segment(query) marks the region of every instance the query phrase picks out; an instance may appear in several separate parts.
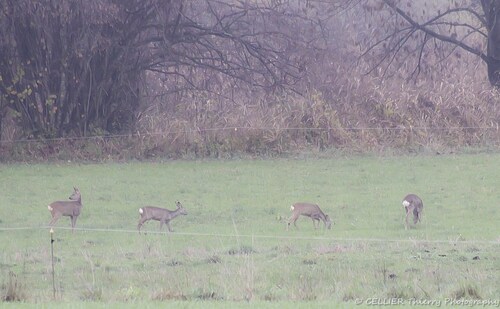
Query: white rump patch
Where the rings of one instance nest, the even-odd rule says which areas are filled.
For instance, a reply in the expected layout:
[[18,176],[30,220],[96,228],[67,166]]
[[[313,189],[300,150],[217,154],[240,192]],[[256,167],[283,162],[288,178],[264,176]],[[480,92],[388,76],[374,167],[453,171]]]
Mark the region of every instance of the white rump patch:
[[139,208],[139,213],[142,214],[143,214],[143,209],[141,208]]
[[410,202],[406,201],[405,199],[402,203],[404,207],[408,207],[410,204]]
[[292,211],[294,210],[294,206],[292,204],[290,207],[291,212]]
[[54,209],[49,205],[48,206],[48,210],[51,211]]

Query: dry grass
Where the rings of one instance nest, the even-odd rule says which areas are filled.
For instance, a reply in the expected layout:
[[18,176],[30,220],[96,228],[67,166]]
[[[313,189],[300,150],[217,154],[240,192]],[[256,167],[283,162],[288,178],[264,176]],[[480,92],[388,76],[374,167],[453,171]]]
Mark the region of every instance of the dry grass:
[[[48,158],[67,160],[111,160],[204,157],[225,158],[237,155],[280,155],[305,151],[321,151],[333,149],[351,152],[450,152],[469,147],[492,148],[500,146],[500,92],[488,85],[485,65],[476,58],[452,46],[438,45],[433,49],[426,50],[419,75],[414,74],[418,59],[409,55],[418,42],[418,35],[394,59],[394,63],[387,68],[387,62],[372,70],[387,50],[382,47],[360,58],[361,54],[380,36],[390,32],[397,24],[383,7],[366,5],[345,12],[329,25],[332,37],[322,50],[305,50],[301,56],[306,64],[301,82],[295,85],[294,91],[283,89],[267,90],[236,83],[223,76],[211,73],[210,80],[216,80],[209,89],[165,94],[163,89],[179,85],[162,84],[154,74],[150,74],[149,92],[152,96],[143,100],[149,102],[137,116],[136,129],[127,136],[81,140],[62,140],[27,143],[4,143],[0,145],[0,157],[6,160],[44,160]],[[467,42],[479,48],[484,45],[482,37],[467,36]],[[199,72],[200,83],[207,79],[206,73]],[[428,10],[421,14],[433,14]],[[4,127],[5,132],[14,131]]]
[[[0,148],[3,160],[37,160],[55,159],[76,161],[87,160],[113,160],[204,157],[227,158],[236,154],[249,155],[280,155],[312,150],[319,151],[334,149],[358,153],[381,152],[392,149],[401,152],[451,152],[466,148],[494,148],[500,146],[500,131],[499,127],[500,111],[500,95],[497,90],[483,88],[476,85],[476,92],[468,90],[465,79],[461,85],[454,83],[439,83],[439,90],[432,84],[417,90],[403,83],[398,90],[372,80],[371,83],[348,92],[342,92],[335,98],[325,98],[320,92],[315,92],[306,97],[288,94],[283,102],[275,99],[268,103],[226,105],[216,116],[196,122],[188,120],[190,110],[181,110],[187,106],[180,102],[177,114],[159,114],[138,120],[138,134],[111,138],[96,138],[85,140],[61,140],[26,143],[3,143]],[[345,80],[342,85],[362,84],[355,80]]]
[[1,300],[5,302],[19,302],[27,300],[27,294],[26,289],[22,282],[21,282],[16,274],[12,272],[9,272],[8,281],[2,284],[1,289],[2,293]]

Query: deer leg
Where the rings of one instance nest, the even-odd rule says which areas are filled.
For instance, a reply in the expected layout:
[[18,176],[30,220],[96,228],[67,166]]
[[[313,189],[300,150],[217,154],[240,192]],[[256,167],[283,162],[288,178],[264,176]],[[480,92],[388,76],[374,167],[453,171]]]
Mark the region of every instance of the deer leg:
[[51,221],[49,223],[50,226],[52,226],[58,221],[61,216],[61,214],[57,213],[55,214],[53,214]]
[[169,220],[168,220],[164,222],[166,223],[166,224],[169,231],[169,232],[173,232],[173,231],[171,227],[169,222],[171,221]]
[[164,220],[162,218],[160,221],[160,231],[161,231],[164,224]]
[[292,222],[293,220],[293,223],[295,219],[296,221],[295,215],[293,215],[288,219],[287,224],[287,232],[289,229],[289,227]]
[[416,223],[420,221],[420,213],[416,207],[413,212],[414,216],[414,224],[418,224]]
[[73,216],[75,215],[71,216],[70,215],[72,230],[73,233],[74,229],[74,228],[76,224],[77,216]]
[[296,222],[298,218],[298,215],[293,214],[288,220],[287,225],[287,230],[288,230],[291,223],[293,222],[295,226],[296,227],[297,227]]
[[408,206],[404,208],[406,209],[405,225],[405,229],[408,229],[409,228],[409,224],[408,220],[411,213],[412,213],[413,208],[414,207]]
[[73,216],[72,219],[72,224],[73,228],[76,227],[76,223],[78,218],[78,216]]
[[406,207],[405,206],[406,212],[406,220],[405,218],[407,229],[409,226],[409,220],[408,220],[411,214],[413,214],[413,221],[414,225],[418,222],[420,221],[420,216],[418,207],[413,206],[415,205],[410,205]]
[[137,229],[138,229],[140,235],[140,231],[142,226],[147,220],[143,218],[140,218],[140,219],[138,223]]
[[315,218],[310,218],[312,219],[314,228],[317,229],[319,226],[319,219]]

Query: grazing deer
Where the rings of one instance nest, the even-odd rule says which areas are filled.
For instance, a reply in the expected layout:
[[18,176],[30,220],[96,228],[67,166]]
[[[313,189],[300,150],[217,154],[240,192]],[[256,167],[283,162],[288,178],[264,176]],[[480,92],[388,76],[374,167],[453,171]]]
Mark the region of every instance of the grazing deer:
[[421,221],[421,216],[423,208],[423,204],[422,200],[416,195],[414,194],[409,194],[403,199],[402,204],[405,209],[406,213],[405,222],[405,229],[408,229],[409,225],[408,219],[411,213],[413,213],[414,224],[415,224],[420,221]]
[[81,194],[78,188],[74,187],[74,191],[70,197],[69,196],[70,201],[55,201],[48,205],[48,209],[51,213],[52,219],[48,225],[52,226],[59,220],[61,216],[69,216],[71,220],[72,232],[76,224],[77,219],[80,214],[83,207],[81,200]]
[[295,203],[290,207],[292,214],[287,223],[287,231],[292,221],[297,228],[296,222],[300,215],[306,216],[311,218],[313,222],[314,227],[316,228],[319,226],[319,222],[321,219],[324,223],[326,228],[331,229],[331,225],[332,223],[328,215],[324,214],[318,205],[314,204],[306,203]]
[[146,221],[153,220],[160,221],[160,232],[164,223],[167,225],[169,231],[171,232],[173,231],[170,225],[170,221],[180,215],[188,215],[186,210],[179,201],[176,201],[176,206],[177,206],[176,210],[172,211],[167,209],[151,206],[146,206],[139,209],[140,217],[138,225],[139,234],[142,226]]

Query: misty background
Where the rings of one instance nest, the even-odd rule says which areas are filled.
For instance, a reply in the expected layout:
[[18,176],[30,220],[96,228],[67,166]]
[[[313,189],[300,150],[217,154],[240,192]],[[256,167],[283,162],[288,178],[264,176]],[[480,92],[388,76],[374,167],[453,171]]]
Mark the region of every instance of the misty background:
[[487,0],[475,1],[338,0],[334,1],[260,0],[223,1],[205,0],[123,0],[57,1],[3,0],[0,14],[0,139],[0,155],[3,161],[16,160],[137,158],[230,157],[236,154],[277,155],[307,151],[334,151],[363,152],[382,151],[443,153],[461,149],[498,147],[500,110],[496,70],[500,31],[496,29],[496,2]]

